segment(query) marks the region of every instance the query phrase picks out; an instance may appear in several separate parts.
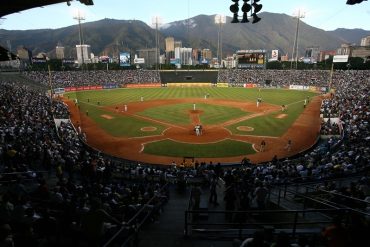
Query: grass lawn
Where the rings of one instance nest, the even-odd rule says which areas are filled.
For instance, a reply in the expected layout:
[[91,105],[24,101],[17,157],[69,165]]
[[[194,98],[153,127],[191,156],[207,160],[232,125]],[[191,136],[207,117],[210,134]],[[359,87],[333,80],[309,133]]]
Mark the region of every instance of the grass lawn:
[[[137,137],[157,135],[161,134],[165,128],[165,126],[155,123],[146,121],[138,118],[126,116],[112,112],[103,110],[102,108],[89,104],[84,103],[80,103],[80,108],[81,114],[86,114],[86,110],[88,110],[89,117],[103,129],[107,132],[113,136],[120,137],[124,136],[129,137]],[[141,127],[156,127],[158,130],[149,132],[145,131],[141,131]],[[101,116],[103,115],[107,115],[112,117],[112,119],[108,119]]]
[[[182,104],[166,105],[147,109],[137,114],[139,115],[167,122],[174,124],[188,124],[192,122],[189,116],[189,111],[193,109],[193,104],[189,103]],[[203,111],[199,116],[202,124],[219,124],[227,121],[231,119],[238,118],[246,115],[250,113],[245,112],[238,108],[216,105],[207,104],[203,103],[196,104],[196,110]]]
[[[287,110],[283,112],[279,112],[270,114],[266,116],[262,116],[243,121],[232,125],[226,127],[234,134],[243,135],[271,136],[279,136],[283,135],[294,122],[297,118],[304,110],[302,101],[288,106]],[[236,128],[239,126],[248,126],[254,128],[254,130],[246,132],[245,131],[241,131]],[[283,118],[278,118],[276,117],[281,114],[287,114],[287,116]]]
[[[141,96],[146,101],[160,99],[180,99],[182,98],[203,99],[205,94],[209,94],[211,99],[217,99],[239,101],[248,101],[255,102],[258,97],[262,97],[262,104],[266,102],[271,104],[280,105],[284,104],[290,106],[286,112],[287,117],[279,119],[275,116],[281,112],[255,118],[228,126],[228,128],[233,134],[248,135],[280,136],[288,129],[303,110],[303,103],[291,104],[295,102],[302,101],[308,96],[312,98],[316,94],[312,92],[280,89],[262,89],[230,88],[141,88],[139,89],[118,89],[74,92],[66,93],[65,96],[71,99],[77,98],[81,106],[81,114],[85,114],[87,108],[89,111],[89,116],[102,128],[107,132],[115,136],[140,137],[160,134],[165,127],[157,123],[148,122],[139,118],[126,116],[110,112],[108,113],[96,105],[99,101],[101,106],[108,106],[140,101]],[[165,105],[151,108],[137,114],[169,123],[182,125],[190,123],[189,111],[193,108],[192,104],[176,104],[172,105]],[[219,124],[246,115],[247,113],[238,108],[224,106],[220,106],[203,103],[197,103],[197,109],[203,111],[199,116],[202,124]],[[255,131],[249,132],[240,131],[235,128],[242,125],[253,127]],[[150,126],[156,127],[158,131],[150,132],[144,132],[140,130],[143,127],[148,127]],[[115,117],[109,120],[101,117],[104,113]]]
[[250,89],[242,88],[142,88],[138,89],[114,89],[90,91],[82,91],[66,93],[66,96],[72,99],[77,98],[79,102],[87,102],[88,98],[91,104],[95,104],[99,101],[102,106],[114,105],[140,101],[141,96],[146,100],[169,99],[190,98],[204,98],[204,94],[209,94],[211,99],[212,98],[231,100],[247,100],[255,102],[259,96],[262,98],[263,102],[279,105],[285,104],[286,105],[303,99],[308,96],[313,97],[316,93],[305,91],[278,89],[263,89],[259,90],[254,88]]
[[245,155],[251,154],[255,153],[255,151],[250,143],[243,142],[231,140],[226,140],[219,142],[215,143],[203,144],[193,144],[181,143],[170,140],[161,140],[163,141],[154,142],[146,144],[144,148],[144,153],[151,154],[166,156],[177,157],[187,157],[206,158],[229,157]]

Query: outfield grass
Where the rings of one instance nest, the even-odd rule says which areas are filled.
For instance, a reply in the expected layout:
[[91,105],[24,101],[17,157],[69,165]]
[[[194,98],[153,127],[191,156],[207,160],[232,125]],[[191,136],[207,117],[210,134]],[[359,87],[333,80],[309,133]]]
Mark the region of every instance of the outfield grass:
[[[120,137],[126,136],[127,137],[137,137],[157,135],[161,134],[164,130],[165,126],[155,123],[143,120],[138,118],[127,116],[104,110],[100,107],[90,104],[84,103],[80,103],[80,108],[81,114],[86,114],[86,110],[88,110],[88,116],[104,130],[113,136]],[[154,127],[158,130],[148,132],[144,131],[140,131],[142,127]],[[108,115],[114,117],[111,119],[107,119],[101,116],[104,115]]]
[[152,154],[164,156],[179,157],[187,157],[206,158],[229,157],[239,156],[251,154],[255,153],[255,151],[250,143],[243,142],[231,140],[226,140],[219,142],[215,143],[203,144],[195,144],[181,143],[170,140],[161,140],[163,141],[154,142],[146,144],[143,152],[148,154]]
[[[293,104],[289,105],[287,110],[283,112],[279,112],[270,114],[266,116],[261,116],[249,119],[226,127],[234,134],[243,135],[270,136],[275,136],[275,137],[283,135],[289,128],[303,111],[304,109],[303,102],[298,102]],[[254,128],[254,130],[246,132],[247,131],[241,131],[236,128],[239,126],[248,126]],[[276,117],[281,114],[286,114],[286,117],[282,118],[278,118]]]
[[[133,117],[124,116],[110,112],[106,112],[98,106],[97,101],[102,106],[107,106],[127,104],[139,101],[142,96],[145,101],[160,99],[167,99],[196,98],[203,99],[205,94],[209,94],[211,98],[227,100],[252,101],[254,103],[258,96],[262,98],[262,104],[267,103],[278,105],[290,105],[287,112],[288,117],[280,119],[276,118],[276,114],[272,114],[251,119],[227,127],[233,134],[248,135],[280,136],[287,130],[303,110],[303,103],[291,104],[304,100],[307,96],[313,97],[315,93],[304,91],[277,89],[262,89],[230,88],[141,88],[139,89],[119,89],[70,92],[65,95],[71,99],[77,99],[81,106],[81,110],[83,115],[88,108],[90,117],[102,128],[109,133],[115,136],[127,136],[129,137],[155,135],[159,134],[163,131],[164,126]],[[136,114],[143,116],[174,124],[187,124],[191,123],[188,111],[193,108],[193,104],[174,104],[150,108]],[[204,111],[199,115],[202,124],[219,124],[229,120],[238,118],[249,113],[236,108],[224,106],[197,103],[197,109]],[[246,125],[254,128],[253,132],[247,132],[236,130],[239,125]],[[139,129],[149,126],[157,127],[157,131],[153,132],[143,132]],[[114,119],[109,120],[101,117],[102,114],[114,115]]]
[[[185,103],[181,104],[165,105],[157,107],[149,108],[137,114],[139,115],[147,117],[174,124],[190,124],[191,120],[189,116],[189,111],[193,109],[193,104],[189,103]],[[219,124],[227,121],[231,119],[239,118],[243,116],[250,114],[238,108],[217,105],[213,105],[204,103],[196,103],[196,110],[200,110],[202,112],[199,116],[202,124]]]
[[262,89],[230,88],[151,88],[129,89],[124,89],[99,90],[93,91],[81,91],[68,93],[64,94],[72,99],[77,98],[79,102],[87,102],[88,98],[91,104],[95,104],[99,101],[102,106],[106,106],[122,104],[127,104],[131,102],[138,102],[142,96],[146,102],[148,100],[167,99],[196,98],[203,99],[205,94],[209,94],[211,99],[212,98],[231,100],[246,100],[255,102],[259,96],[265,102],[277,105],[288,104],[302,100],[308,96],[313,97],[315,93],[304,91],[277,89]]

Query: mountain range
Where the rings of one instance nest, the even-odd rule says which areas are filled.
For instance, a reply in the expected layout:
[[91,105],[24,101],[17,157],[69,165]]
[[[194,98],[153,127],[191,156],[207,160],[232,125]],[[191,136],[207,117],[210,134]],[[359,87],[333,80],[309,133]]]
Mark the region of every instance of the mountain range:
[[[269,50],[278,49],[281,54],[291,54],[293,46],[297,23],[297,19],[285,14],[281,14],[264,12],[259,15],[263,19],[256,24],[248,23],[231,23],[231,17],[226,17],[226,23],[221,26],[214,23],[215,15],[199,15],[185,20],[177,21],[162,25],[158,31],[161,51],[164,51],[164,39],[169,36],[181,41],[184,47],[202,48],[210,48],[216,55],[218,35],[221,31],[223,55],[232,55],[236,50],[245,49],[264,49]],[[139,20],[125,20],[103,19],[98,21],[83,23],[82,28],[84,42],[91,45],[92,51],[95,55],[117,55],[119,51],[130,51],[134,52],[139,49],[155,47],[156,30]],[[78,24],[66,27],[55,29],[21,30],[8,30],[0,29],[0,45],[7,47],[7,40],[11,43],[12,47],[25,46],[35,54],[46,51],[51,57],[55,56],[55,47],[59,44],[65,47],[66,57],[75,57],[75,45],[79,43],[79,31]],[[337,29],[333,31],[327,31],[310,26],[300,20],[298,47],[301,55],[307,47],[319,46],[321,50],[332,50],[338,48],[343,43],[359,44],[361,38],[370,35],[370,31],[361,29]]]

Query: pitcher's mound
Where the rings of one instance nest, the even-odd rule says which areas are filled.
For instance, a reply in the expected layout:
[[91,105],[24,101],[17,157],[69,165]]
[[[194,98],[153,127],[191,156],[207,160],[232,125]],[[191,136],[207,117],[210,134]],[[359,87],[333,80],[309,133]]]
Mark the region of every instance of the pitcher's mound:
[[241,131],[252,131],[255,129],[253,127],[245,126],[238,126],[237,129]]

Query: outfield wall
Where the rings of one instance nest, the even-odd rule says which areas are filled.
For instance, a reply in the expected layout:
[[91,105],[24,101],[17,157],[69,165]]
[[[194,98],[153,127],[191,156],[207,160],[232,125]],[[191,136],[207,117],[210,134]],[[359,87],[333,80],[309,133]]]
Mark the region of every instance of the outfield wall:
[[206,82],[213,83],[217,83],[218,74],[218,70],[210,71],[188,70],[181,70],[169,71],[163,70],[165,71],[160,71],[160,75],[161,81],[163,84],[174,83],[181,83],[185,82],[190,83],[201,83]]
[[216,84],[210,83],[204,83],[200,82],[196,83],[182,82],[178,82],[176,83],[169,83],[165,84],[167,88],[168,87],[183,87],[181,88],[186,87],[212,87]]
[[162,84],[158,83],[142,83],[138,84],[125,84],[120,87],[133,88],[155,88],[162,87]]

